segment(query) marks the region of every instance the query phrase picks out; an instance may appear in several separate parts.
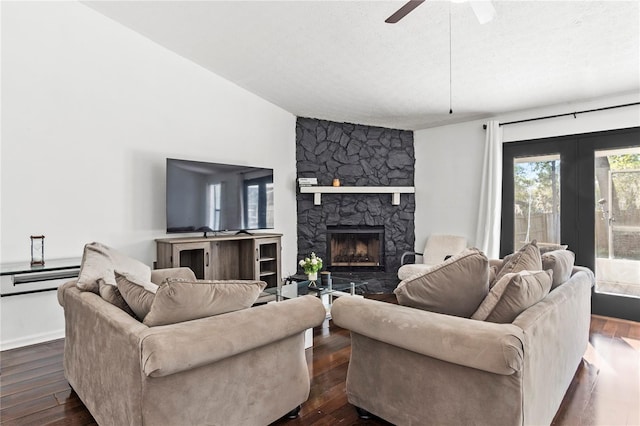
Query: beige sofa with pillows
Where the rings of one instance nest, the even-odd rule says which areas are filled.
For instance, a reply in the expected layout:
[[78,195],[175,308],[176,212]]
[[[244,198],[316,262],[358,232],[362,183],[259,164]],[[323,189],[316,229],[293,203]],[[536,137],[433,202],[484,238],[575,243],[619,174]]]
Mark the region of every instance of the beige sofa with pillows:
[[351,331],[352,349],[346,384],[349,403],[397,425],[547,425],[551,423],[587,347],[590,321],[590,298],[594,277],[589,269],[573,266],[574,254],[567,250],[553,251],[542,255],[534,242],[502,260],[489,260],[478,249],[469,249],[422,274],[413,276],[401,282],[395,290],[399,305],[358,298],[343,297],[333,303],[332,316],[335,323]]
[[265,286],[263,281],[197,281],[191,269],[181,268],[151,271],[147,266],[99,243],[92,243],[85,247],[80,277],[58,288],[58,299],[64,309],[66,333],[64,355],[64,370],[67,380],[100,425],[266,425],[295,410],[308,398],[310,383],[304,349],[304,331],[323,322],[326,312],[319,299],[310,296],[250,308]]

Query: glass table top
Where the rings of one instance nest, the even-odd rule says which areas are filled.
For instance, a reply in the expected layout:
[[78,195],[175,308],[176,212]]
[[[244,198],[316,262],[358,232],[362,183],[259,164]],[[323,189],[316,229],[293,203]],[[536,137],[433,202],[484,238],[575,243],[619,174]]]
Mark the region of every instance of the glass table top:
[[327,294],[331,294],[344,293],[353,295],[356,294],[356,289],[367,284],[367,281],[358,280],[327,274],[318,274],[318,280],[314,283],[308,280],[306,276],[292,276],[286,279],[282,286],[268,288],[263,291],[275,295],[280,299],[288,299],[309,294],[310,295],[321,296]]

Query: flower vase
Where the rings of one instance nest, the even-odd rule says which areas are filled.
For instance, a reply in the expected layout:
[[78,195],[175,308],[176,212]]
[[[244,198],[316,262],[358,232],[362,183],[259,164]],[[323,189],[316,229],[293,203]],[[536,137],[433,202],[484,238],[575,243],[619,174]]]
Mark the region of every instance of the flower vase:
[[311,272],[307,274],[308,280],[310,281],[309,288],[317,288],[317,281],[318,275],[317,277],[317,272]]

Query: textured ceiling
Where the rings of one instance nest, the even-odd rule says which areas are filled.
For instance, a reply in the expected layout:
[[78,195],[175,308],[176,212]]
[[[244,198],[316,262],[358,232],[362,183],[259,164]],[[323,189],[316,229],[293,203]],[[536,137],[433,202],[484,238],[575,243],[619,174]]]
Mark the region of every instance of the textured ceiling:
[[[83,3],[173,51],[298,116],[405,129],[417,129],[487,117],[513,111],[591,99],[626,93],[640,93],[640,1],[493,1],[498,17],[483,26],[478,23],[469,4],[428,0],[397,24],[385,24],[384,20],[402,5],[404,1],[89,1]],[[451,96],[453,115],[449,114],[450,93],[449,56],[449,7],[451,11]]]

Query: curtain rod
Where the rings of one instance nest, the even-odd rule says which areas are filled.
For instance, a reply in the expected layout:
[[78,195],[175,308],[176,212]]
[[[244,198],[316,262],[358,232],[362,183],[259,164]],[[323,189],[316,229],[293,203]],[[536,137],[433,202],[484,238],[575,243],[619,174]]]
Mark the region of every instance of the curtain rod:
[[[569,116],[573,116],[577,119],[576,115],[579,114],[594,112],[625,107],[631,106],[640,105],[640,102],[631,103],[611,106],[599,108],[560,114],[546,116],[520,120],[502,123],[499,123],[499,126],[509,125],[541,120],[560,117]],[[482,128],[486,130],[487,126],[485,123]]]

